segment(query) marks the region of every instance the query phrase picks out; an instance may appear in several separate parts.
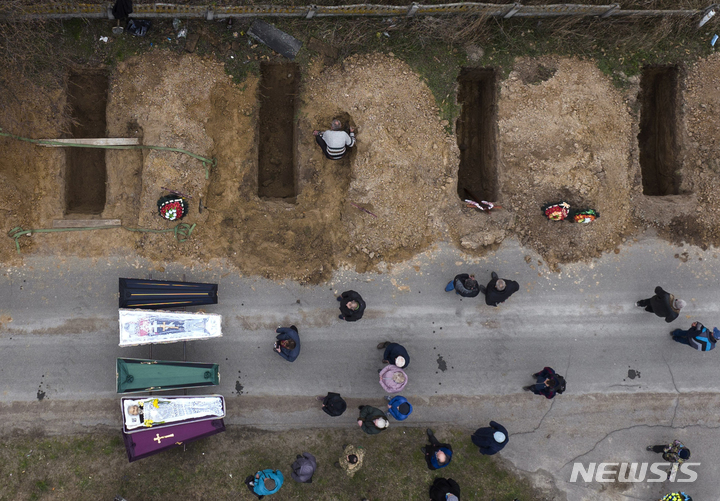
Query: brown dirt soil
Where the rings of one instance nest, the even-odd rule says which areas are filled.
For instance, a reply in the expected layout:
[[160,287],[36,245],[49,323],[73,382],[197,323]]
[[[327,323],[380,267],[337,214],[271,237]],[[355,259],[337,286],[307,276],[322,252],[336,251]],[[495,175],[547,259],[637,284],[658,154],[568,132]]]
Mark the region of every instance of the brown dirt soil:
[[[633,130],[633,121],[622,95],[591,61],[562,58],[518,59],[513,72],[501,86],[499,105],[500,170],[502,202],[516,214],[516,230],[523,243],[534,248],[549,261],[550,265],[598,255],[619,242],[619,235],[629,224],[631,183],[628,172],[628,148]],[[588,225],[550,221],[541,213],[540,206],[565,200],[575,209],[596,209],[602,217]]]
[[687,242],[705,249],[709,246],[720,247],[720,223],[718,219],[720,208],[718,174],[720,174],[720,160],[717,155],[717,149],[720,144],[720,95],[717,75],[720,74],[720,55],[714,54],[688,69],[683,90],[682,107],[684,113],[680,127],[681,142],[687,145],[681,168],[682,176],[680,192],[689,194],[672,197],[664,197],[675,210],[663,218],[658,218],[656,213],[648,212],[647,219],[654,225],[660,228],[660,234],[677,243]]
[[[432,93],[410,66],[389,54],[353,55],[340,64],[326,67],[321,57],[303,69],[295,118],[296,199],[258,197],[258,147],[259,79],[254,75],[235,85],[215,58],[158,51],[121,62],[110,74],[107,119],[108,137],[142,137],[143,144],[179,147],[219,160],[207,181],[202,163],[184,154],[156,151],[107,151],[107,204],[100,218],[121,218],[125,226],[163,229],[175,226],[157,216],[156,203],[164,186],[191,195],[189,215],[182,222],[198,223],[189,241],[180,244],[169,234],[131,233],[117,229],[21,237],[23,252],[93,256],[132,252],[161,263],[171,260],[188,264],[226,257],[242,273],[316,283],[328,278],[333,268],[348,265],[362,271],[408,258],[439,240],[451,240],[469,253],[484,253],[512,234],[542,254],[551,266],[592,257],[616,247],[625,237],[645,225],[703,246],[718,243],[720,237],[712,217],[718,203],[710,196],[720,164],[711,154],[718,141],[720,100],[713,81],[720,68],[720,57],[711,57],[689,71],[684,95],[686,111],[678,113],[680,142],[692,146],[678,155],[684,161],[680,193],[670,197],[644,197],[638,161],[638,79],[630,79],[624,94],[590,61],[551,57],[518,60],[508,78],[497,85],[497,156],[500,209],[485,214],[464,206],[457,194],[457,174],[460,155],[456,138],[445,133]],[[0,206],[6,212],[5,227],[47,228],[64,215],[64,151],[1,139],[0,179],[14,188],[0,192]],[[33,137],[60,137],[59,114],[42,110],[61,110],[66,100],[64,88],[44,92],[26,87],[16,105],[30,118],[18,132]],[[315,144],[312,129],[326,129],[334,116],[358,128],[358,145],[341,161],[328,161]],[[602,218],[589,225],[547,221],[540,212],[542,204],[564,200],[576,208],[595,208]],[[0,262],[8,263],[16,259],[12,240],[0,247]],[[371,211],[377,218],[352,206],[350,202]],[[677,216],[696,211],[697,219]],[[207,209],[199,212],[200,197]]]
[[[338,194],[339,213],[335,216],[350,244],[347,257],[361,272],[373,263],[402,260],[424,249],[435,239],[442,236],[441,209],[447,204],[446,195],[453,192],[446,187],[452,180],[452,170],[457,166],[458,151],[453,139],[446,135],[436,113],[434,96],[406,64],[390,56],[376,55],[348,57],[342,65],[319,71],[319,66],[313,67],[304,97],[303,117],[301,121],[301,150],[310,157],[305,162],[317,165],[321,171],[336,170],[348,180],[347,194]],[[339,165],[322,157],[318,148],[312,148],[309,131],[328,128],[330,119],[343,112],[349,113],[353,123],[359,126],[357,149],[350,157],[351,165]],[[370,215],[353,206],[350,201],[378,216]]]

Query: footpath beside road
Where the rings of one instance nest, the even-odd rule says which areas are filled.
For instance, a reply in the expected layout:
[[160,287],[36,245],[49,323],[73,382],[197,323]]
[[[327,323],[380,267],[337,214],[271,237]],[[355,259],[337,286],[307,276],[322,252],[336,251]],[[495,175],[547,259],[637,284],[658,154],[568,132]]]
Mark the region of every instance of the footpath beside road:
[[[355,406],[363,402],[381,406],[383,394],[376,373],[382,365],[377,343],[386,340],[401,342],[410,351],[409,382],[404,394],[416,407],[413,416],[399,426],[452,425],[473,429],[493,419],[507,426],[512,438],[500,456],[541,484],[556,486],[569,500],[658,499],[665,493],[681,489],[699,499],[720,499],[720,427],[717,352],[700,353],[670,340],[669,330],[688,327],[693,320],[720,327],[720,260],[717,251],[675,247],[651,236],[595,261],[564,266],[559,274],[550,271],[535,254],[511,241],[484,258],[470,258],[448,246],[440,246],[375,275],[339,269],[329,283],[311,287],[239,276],[218,262],[191,268],[168,264],[162,271],[138,259],[61,259],[27,256],[24,267],[4,269],[0,286],[0,434],[33,428],[56,434],[80,432],[94,426],[120,427],[119,399],[115,393],[115,357],[149,358],[150,347],[118,348],[117,278],[128,277],[219,282],[220,304],[206,309],[223,315],[223,338],[187,343],[187,360],[220,363],[222,381],[214,391],[227,397],[228,424],[272,429],[329,426],[355,426]],[[677,437],[692,450],[698,479],[692,483],[570,483],[573,463],[657,462],[661,457],[645,451],[645,446],[669,441]],[[481,283],[488,281],[491,270],[520,283],[520,291],[497,309],[485,305],[482,296],[468,300],[442,289],[457,272],[474,272]],[[636,300],[651,296],[657,284],[689,303],[672,325],[634,306]],[[567,392],[551,401],[520,390],[546,364],[567,378]],[[302,344],[301,356],[292,365],[271,351],[276,326],[294,324],[299,328]],[[360,292],[369,304],[364,318],[356,324],[339,321],[335,295],[349,288]],[[348,399],[349,411],[335,420],[318,411],[314,396],[337,390]],[[153,358],[182,359],[182,344],[153,346]]]

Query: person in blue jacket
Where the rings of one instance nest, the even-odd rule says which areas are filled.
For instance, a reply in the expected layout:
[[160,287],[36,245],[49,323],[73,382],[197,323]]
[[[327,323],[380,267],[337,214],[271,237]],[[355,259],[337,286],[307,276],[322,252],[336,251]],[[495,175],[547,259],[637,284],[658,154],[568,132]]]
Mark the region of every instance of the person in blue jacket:
[[479,428],[471,437],[472,443],[479,447],[479,452],[484,455],[493,455],[503,449],[508,442],[508,433],[505,427],[491,420],[489,427],[483,428]]
[[281,327],[276,330],[277,335],[274,350],[283,358],[290,362],[294,362],[297,358],[300,352],[301,345],[297,328],[293,324],[288,328]]
[[436,438],[432,430],[428,428],[426,431],[430,443],[431,444],[421,448],[421,451],[424,455],[427,465],[430,470],[435,470],[446,467],[450,462],[453,454],[451,445],[449,444],[440,443]]
[[699,351],[709,351],[715,348],[716,343],[720,337],[720,330],[714,327],[712,332],[707,328],[703,326],[700,322],[693,322],[691,328],[685,331],[678,329],[671,332],[672,339],[679,343],[688,345],[693,348]]
[[250,491],[254,493],[259,499],[263,499],[265,495],[275,494],[282,486],[284,479],[282,473],[278,470],[266,469],[257,472],[253,477],[253,475],[249,476],[245,479],[245,483]]
[[388,413],[393,416],[396,420],[401,421],[406,420],[413,410],[412,406],[405,397],[399,395],[394,397],[386,396],[385,398],[389,400],[388,409]]

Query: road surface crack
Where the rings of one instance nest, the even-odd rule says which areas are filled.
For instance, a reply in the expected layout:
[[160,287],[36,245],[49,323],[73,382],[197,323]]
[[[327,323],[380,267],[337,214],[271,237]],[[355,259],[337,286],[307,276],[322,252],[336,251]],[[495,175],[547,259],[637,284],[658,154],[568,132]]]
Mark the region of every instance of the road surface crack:
[[678,395],[675,400],[675,403],[673,412],[673,416],[671,422],[671,427],[674,427],[674,423],[676,418],[677,411],[679,406],[680,395],[681,393],[678,388],[670,365],[663,354],[663,361],[665,362],[671,377],[672,382],[676,392]]
[[542,425],[546,417],[550,412],[554,406],[555,400],[553,399],[550,406],[546,412],[544,414],[539,422],[539,423],[532,431],[524,432],[513,433],[514,436],[529,434],[532,434],[539,430]]
[[562,465],[559,470],[561,470],[569,464],[576,462],[578,459],[588,455],[594,451],[600,443],[601,443],[613,434],[619,432],[640,428],[669,428],[677,430],[682,430],[690,428],[699,428],[711,430],[720,429],[720,425],[716,426],[699,425],[695,424],[678,427],[663,425],[652,425],[640,424],[614,430],[609,432],[602,438],[595,443],[590,450],[571,459]]

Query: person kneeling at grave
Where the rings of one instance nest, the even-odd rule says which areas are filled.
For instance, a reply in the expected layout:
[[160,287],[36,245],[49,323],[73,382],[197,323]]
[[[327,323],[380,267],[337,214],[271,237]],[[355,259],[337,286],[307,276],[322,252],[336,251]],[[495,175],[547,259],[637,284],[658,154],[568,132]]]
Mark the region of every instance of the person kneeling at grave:
[[342,129],[342,122],[338,119],[333,119],[331,123],[331,129],[321,132],[317,130],[312,131],[317,143],[321,148],[327,158],[333,160],[338,160],[344,157],[348,148],[355,146],[355,129],[349,126],[349,134]]

